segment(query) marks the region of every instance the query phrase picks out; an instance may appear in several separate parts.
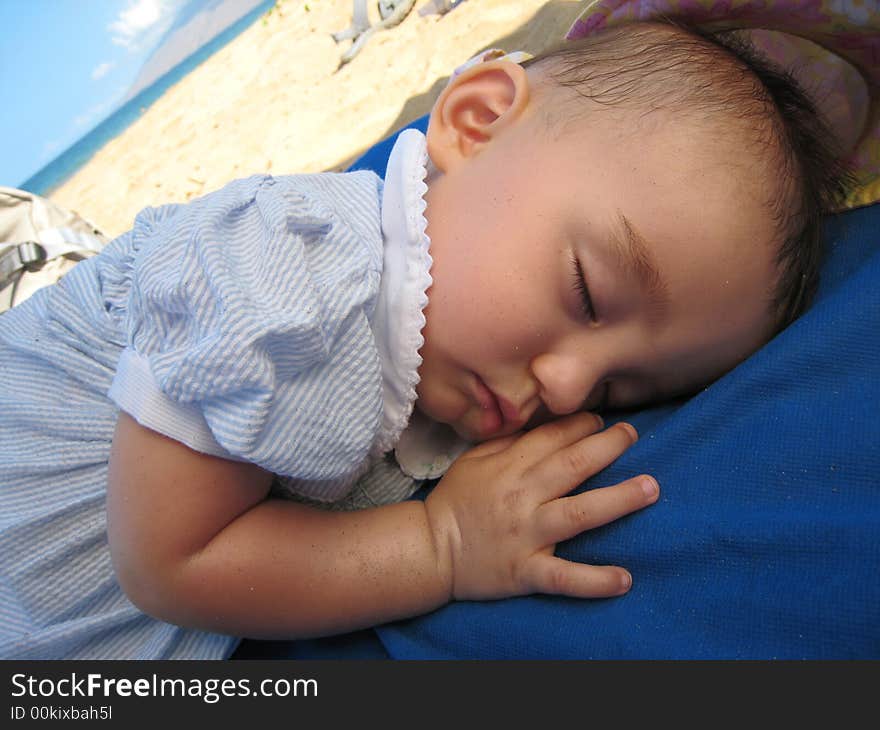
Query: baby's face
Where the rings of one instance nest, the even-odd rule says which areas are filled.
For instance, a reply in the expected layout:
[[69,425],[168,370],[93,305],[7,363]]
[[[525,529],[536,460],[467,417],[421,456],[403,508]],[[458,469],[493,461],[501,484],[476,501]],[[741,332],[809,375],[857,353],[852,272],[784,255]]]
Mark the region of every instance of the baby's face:
[[453,426],[463,437],[477,441],[507,434],[551,417],[583,409],[631,407],[694,391],[732,368],[766,341],[772,327],[768,306],[775,279],[773,221],[759,199],[761,180],[751,179],[734,157],[685,124],[653,125],[633,134],[602,113],[581,130],[554,137],[535,113],[527,113],[477,154],[432,180],[426,197],[433,266],[417,406],[430,417]]

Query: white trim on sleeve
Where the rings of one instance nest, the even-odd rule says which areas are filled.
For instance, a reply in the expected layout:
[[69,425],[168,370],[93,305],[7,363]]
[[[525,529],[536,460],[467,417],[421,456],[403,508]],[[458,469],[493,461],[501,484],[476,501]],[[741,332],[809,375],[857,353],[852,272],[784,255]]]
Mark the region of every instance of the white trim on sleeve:
[[125,348],[119,360],[114,379],[107,395],[124,411],[130,415],[142,425],[180,442],[198,452],[240,461],[223,448],[216,440],[202,413],[196,405],[176,402],[162,392],[150,368],[148,360],[130,348]]

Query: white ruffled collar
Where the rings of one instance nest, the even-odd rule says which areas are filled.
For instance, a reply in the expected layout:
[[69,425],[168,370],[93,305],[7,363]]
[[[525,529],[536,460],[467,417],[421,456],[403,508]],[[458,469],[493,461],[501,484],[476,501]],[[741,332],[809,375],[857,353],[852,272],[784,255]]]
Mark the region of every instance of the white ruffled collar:
[[418,371],[422,361],[419,351],[424,343],[422,332],[425,324],[424,309],[428,303],[427,290],[432,285],[430,246],[424,213],[428,156],[425,136],[418,130],[408,129],[401,132],[389,156],[382,197],[382,229],[384,241],[383,272],[372,323],[381,363],[383,386],[383,421],[374,446],[375,455],[393,450],[402,470],[411,477],[422,479],[439,477],[470,444],[461,440],[450,427],[431,421],[414,409],[419,378]]

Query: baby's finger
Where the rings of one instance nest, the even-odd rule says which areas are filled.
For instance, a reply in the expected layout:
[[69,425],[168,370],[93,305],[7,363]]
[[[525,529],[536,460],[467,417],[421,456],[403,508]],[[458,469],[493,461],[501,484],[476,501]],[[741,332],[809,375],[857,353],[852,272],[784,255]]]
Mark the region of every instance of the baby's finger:
[[527,451],[531,464],[547,458],[553,454],[601,430],[604,425],[600,415],[588,412],[579,412],[542,425],[527,433],[522,439],[520,448]]
[[522,433],[516,433],[510,435],[483,442],[471,448],[463,454],[461,458],[477,458],[489,456],[503,451],[509,447],[522,437]]
[[656,502],[659,495],[659,487],[654,477],[642,475],[612,486],[595,489],[572,496],[559,498],[542,505],[537,514],[536,527],[539,540],[545,545],[555,544],[572,537],[584,531],[596,528]]
[[595,566],[568,561],[552,555],[540,554],[533,557],[529,564],[526,576],[533,592],[582,598],[593,598],[617,596],[627,592],[632,585],[632,578],[628,571],[616,566]]
[[556,498],[568,493],[577,486],[612,463],[637,440],[638,436],[634,428],[627,423],[619,423],[601,432],[582,439],[551,454],[533,469],[537,478],[537,483],[543,485],[546,499]]

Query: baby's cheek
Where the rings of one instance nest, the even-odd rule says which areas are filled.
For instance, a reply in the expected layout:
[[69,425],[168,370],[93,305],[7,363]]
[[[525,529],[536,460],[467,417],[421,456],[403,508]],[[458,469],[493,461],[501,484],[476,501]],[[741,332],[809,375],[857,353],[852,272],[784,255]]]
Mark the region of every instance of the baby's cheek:
[[498,314],[494,321],[490,336],[486,337],[482,345],[487,348],[491,348],[495,353],[505,354],[511,357],[533,354],[543,349],[554,337],[554,333],[558,328],[558,316],[542,303],[523,299],[515,305]]
[[463,392],[457,389],[455,382],[440,377],[429,369],[425,373],[417,387],[417,400],[416,405],[421,412],[433,420],[444,423],[452,424],[463,417],[470,407],[470,403]]

